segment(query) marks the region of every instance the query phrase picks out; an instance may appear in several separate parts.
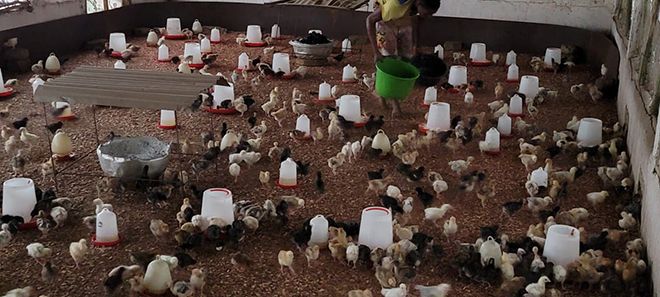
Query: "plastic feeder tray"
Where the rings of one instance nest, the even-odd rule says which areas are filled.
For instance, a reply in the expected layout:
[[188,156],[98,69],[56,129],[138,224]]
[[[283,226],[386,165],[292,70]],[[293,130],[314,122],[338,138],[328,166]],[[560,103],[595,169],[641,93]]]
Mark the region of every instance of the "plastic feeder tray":
[[397,59],[387,58],[381,61],[376,64],[377,71],[375,88],[378,95],[384,98],[402,100],[408,97],[412,91],[416,81],[420,74],[418,69],[411,64]]

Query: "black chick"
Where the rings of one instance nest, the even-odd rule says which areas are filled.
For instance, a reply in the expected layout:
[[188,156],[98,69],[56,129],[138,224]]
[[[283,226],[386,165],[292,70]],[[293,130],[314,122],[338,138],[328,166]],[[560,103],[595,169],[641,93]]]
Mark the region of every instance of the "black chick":
[[243,103],[249,108],[256,103],[256,102],[252,96],[253,95],[244,95],[242,96],[243,100]]
[[474,90],[479,90],[483,89],[484,85],[484,82],[481,80],[474,80],[469,82],[469,87]]
[[421,187],[416,187],[415,190],[419,199],[421,200],[425,208],[431,205],[433,201],[434,197],[434,195],[424,191]]
[[358,246],[358,263],[361,265],[365,265],[369,267],[370,269],[373,264],[373,263],[370,259],[371,251],[369,247],[362,244]]
[[449,90],[454,88],[455,87],[447,82],[443,82],[445,83],[440,84],[441,89],[445,90]]
[[223,122],[221,125],[221,137],[224,137],[226,134],[228,130],[228,126],[226,122]]
[[520,201],[511,201],[509,202],[505,202],[502,206],[502,212],[508,216],[510,216],[522,208],[524,202]]
[[250,61],[252,66],[255,67],[260,63],[261,63],[261,57],[259,56]]
[[410,171],[407,175],[408,180],[411,181],[418,181],[423,178],[424,174],[425,168],[424,166],[421,166],[416,169]]
[[137,251],[139,252],[134,252],[130,254],[130,260],[135,264],[139,265],[142,269],[146,271],[147,267],[148,267],[149,263],[155,259],[157,255],[155,253],[147,252],[141,252]]
[[331,57],[334,61],[339,62],[340,62],[344,59],[345,55],[344,57],[344,52],[339,53],[338,55]]
[[187,250],[195,248],[201,246],[203,238],[203,236],[200,232],[195,234],[190,234],[186,237],[184,241],[179,247],[185,250]]
[[484,226],[480,227],[480,236],[483,240],[487,240],[489,236],[490,237],[496,238],[498,237],[498,233],[497,232],[499,228],[499,225],[494,225],[490,226]]
[[539,221],[544,223],[548,220],[546,219],[551,216],[556,217],[556,216],[560,209],[560,206],[558,205],[551,210],[544,210],[539,212],[538,217]]
[[383,177],[384,169],[382,168],[376,171],[368,171],[367,173],[369,181],[370,180],[377,180],[385,178]]
[[280,155],[280,162],[282,162],[286,160],[291,157],[291,149],[289,147],[285,147],[282,151]]
[[184,252],[178,252],[173,255],[178,259],[178,266],[184,268],[193,265],[197,263],[197,261],[188,254]]
[[354,126],[354,122],[347,120],[342,116],[341,115],[337,115],[337,118],[339,122],[339,126],[344,130],[353,128]]
[[302,161],[295,161],[297,169],[297,174],[303,176],[309,174],[309,168],[311,164],[311,162],[306,163],[306,164]]
[[336,222],[333,227],[342,228],[346,232],[347,236],[350,236],[354,238],[359,234],[360,224],[355,222]]
[[191,184],[187,186],[187,187],[194,198],[195,197],[198,201],[202,201],[203,195],[204,190],[200,190],[196,185],[192,184]]
[[176,56],[173,56],[170,60],[171,63],[178,65],[181,61],[180,57],[175,55]]
[[276,206],[276,214],[282,225],[287,225],[288,223],[288,210],[289,206],[287,202],[285,200],[281,200]]
[[380,129],[381,129],[384,124],[384,116],[382,116],[382,115],[377,118],[374,117],[374,115],[370,115],[365,126],[365,128],[369,134],[369,135],[373,135],[374,134]]
[[201,94],[191,103],[190,107],[191,111],[196,112],[194,111],[198,111],[204,101]]
[[25,117],[20,120],[14,121],[12,124],[13,127],[18,130],[19,129],[23,127],[26,127],[28,122],[28,118],[26,117]]
[[247,121],[250,126],[250,128],[252,128],[256,125],[257,121],[257,114],[255,111],[252,116],[249,117]]
[[148,174],[149,170],[149,166],[148,165],[144,165],[140,176],[137,180],[136,183],[136,189],[142,191],[146,192],[148,187],[150,186],[151,181]]
[[64,124],[60,121],[58,121],[58,122],[50,124],[45,126],[52,134],[55,134],[57,131],[58,130],[62,128]]
[[219,108],[221,108],[226,109],[230,107],[231,101],[232,100],[224,100],[223,102],[222,100],[219,106]]
[[462,119],[462,116],[460,115],[458,115],[451,119],[450,123],[450,127],[453,129],[455,128]]
[[325,182],[323,181],[322,174],[320,171],[317,171],[317,174],[315,184],[317,190],[322,194],[325,192]]
[[608,231],[604,230],[597,235],[595,236],[590,236],[585,243],[580,242],[580,253],[582,253],[590,249],[597,250],[604,250],[607,245],[608,241]]
[[386,195],[379,195],[381,202],[381,203],[383,207],[391,209],[393,212],[398,213],[403,213],[403,210],[399,203],[397,199]]
[[546,151],[551,159],[558,155],[562,152],[562,149],[559,147],[553,144],[553,145],[547,148]]
[[166,201],[171,193],[165,193],[155,188],[149,189],[149,190],[147,194],[147,201],[153,204],[160,204]]
[[302,250],[308,243],[311,237],[311,228],[303,228],[293,232],[292,236],[293,238],[292,239],[295,244],[299,250]]
[[219,156],[220,152],[220,147],[214,147],[216,146],[209,148],[203,155],[203,159],[208,161],[212,161],[216,159]]

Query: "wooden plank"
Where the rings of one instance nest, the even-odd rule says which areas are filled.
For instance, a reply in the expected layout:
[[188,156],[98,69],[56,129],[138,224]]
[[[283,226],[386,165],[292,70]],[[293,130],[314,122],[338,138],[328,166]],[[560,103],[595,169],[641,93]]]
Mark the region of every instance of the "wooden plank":
[[151,93],[154,92],[167,94],[171,94],[191,96],[191,98],[195,98],[200,89],[195,87],[178,87],[156,86],[152,85],[148,86],[144,85],[98,85],[100,84],[87,85],[74,82],[53,82],[47,86],[69,87],[74,88],[85,86],[86,88],[93,89],[100,91],[132,92],[147,92]]

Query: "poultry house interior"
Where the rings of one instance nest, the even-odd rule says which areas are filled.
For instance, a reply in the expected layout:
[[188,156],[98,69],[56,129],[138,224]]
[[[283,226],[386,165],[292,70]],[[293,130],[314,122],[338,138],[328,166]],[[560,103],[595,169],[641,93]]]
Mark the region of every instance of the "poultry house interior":
[[363,2],[251,1],[65,1],[59,4],[12,0],[0,5],[0,132],[4,149],[0,153],[3,185],[0,202],[0,297],[36,296],[387,296],[475,296],[657,296],[658,235],[654,230],[660,183],[656,177],[657,115],[660,97],[658,2],[639,8],[641,0],[577,1],[573,3],[469,0],[461,1],[413,0]]

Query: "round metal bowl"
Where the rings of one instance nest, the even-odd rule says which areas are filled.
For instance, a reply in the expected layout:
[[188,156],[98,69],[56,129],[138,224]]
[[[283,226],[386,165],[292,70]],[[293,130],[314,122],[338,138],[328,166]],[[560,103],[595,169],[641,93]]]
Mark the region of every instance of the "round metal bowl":
[[153,137],[129,137],[124,138],[115,138],[110,141],[100,145],[97,149],[97,155],[102,169],[105,174],[112,177],[129,178],[139,178],[145,165],[149,166],[148,174],[150,178],[157,178],[161,176],[167,167],[169,159],[170,144],[161,141]]
[[332,39],[330,43],[320,44],[306,44],[293,40],[288,43],[293,47],[294,54],[299,58],[306,59],[304,58],[319,59],[324,59],[328,57],[332,52],[333,48],[333,44]]

